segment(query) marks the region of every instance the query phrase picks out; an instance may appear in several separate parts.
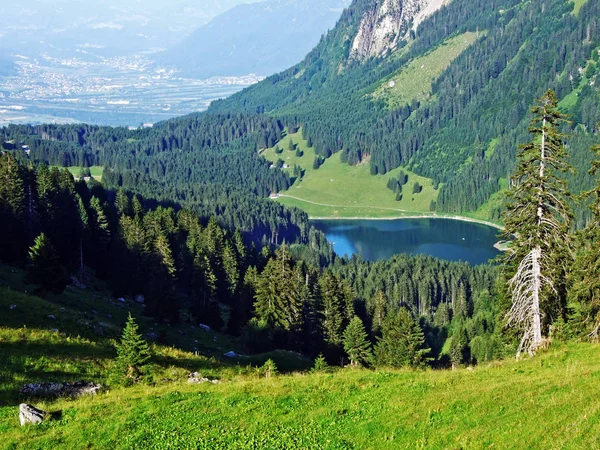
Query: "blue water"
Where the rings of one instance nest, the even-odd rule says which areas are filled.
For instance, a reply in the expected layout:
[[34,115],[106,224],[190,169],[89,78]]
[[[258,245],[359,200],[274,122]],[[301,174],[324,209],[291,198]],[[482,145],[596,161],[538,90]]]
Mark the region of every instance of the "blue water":
[[376,260],[387,259],[396,254],[402,253],[415,254],[424,254],[447,260],[468,262],[474,265],[484,263],[500,254],[493,246],[499,239],[498,235],[499,231],[495,228],[481,224],[449,219],[426,219],[374,220],[313,220],[314,226],[325,233],[329,241],[333,244],[334,250],[339,256],[358,254],[366,260]]

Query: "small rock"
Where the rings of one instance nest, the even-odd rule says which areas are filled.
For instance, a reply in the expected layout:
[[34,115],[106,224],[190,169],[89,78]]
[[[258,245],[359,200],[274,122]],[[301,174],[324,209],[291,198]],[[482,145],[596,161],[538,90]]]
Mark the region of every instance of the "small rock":
[[49,315],[47,316],[49,319],[56,320],[56,317],[53,315]]
[[65,308],[63,307],[60,308],[61,311],[65,311]]
[[116,300],[122,303],[125,303],[125,299],[122,297],[121,297]]
[[200,324],[197,326],[207,332],[210,332],[211,331],[211,327],[207,325],[203,324]]
[[231,351],[224,353],[224,356],[230,358],[234,358],[238,356],[235,352]]
[[215,336],[213,336],[213,342],[216,343],[217,341],[217,337]]
[[15,304],[11,304],[10,306],[9,304],[9,309],[12,310],[16,309],[17,307],[17,305]]
[[178,334],[183,336],[184,334],[183,330],[178,330]]
[[145,297],[142,295],[136,295],[135,297],[135,301],[138,303],[143,304],[145,301]]
[[198,340],[194,340],[194,343],[198,343],[199,341]]
[[42,422],[47,413],[28,404],[19,404],[19,418],[21,426],[28,424],[37,424]]

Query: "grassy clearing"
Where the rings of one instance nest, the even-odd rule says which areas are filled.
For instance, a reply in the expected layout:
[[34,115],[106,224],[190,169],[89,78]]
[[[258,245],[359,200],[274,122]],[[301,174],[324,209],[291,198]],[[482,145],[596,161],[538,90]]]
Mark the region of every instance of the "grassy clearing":
[[587,4],[587,0],[572,0],[572,1],[574,4],[574,8],[572,12],[573,15],[578,15],[581,8],[586,2]]
[[[587,69],[588,65],[594,63],[594,61],[590,59],[583,66],[584,70],[579,84],[575,89],[564,97],[558,104],[559,109],[563,112],[568,112],[576,105],[577,101],[582,89],[590,82],[585,75],[585,69]],[[579,8],[586,2],[582,1]]]
[[[430,202],[437,199],[438,191],[433,189],[432,181],[404,169],[409,178],[403,190],[403,199],[396,202],[394,193],[386,187],[388,179],[398,176],[402,168],[398,168],[384,175],[371,176],[369,163],[350,166],[340,161],[340,153],[333,155],[317,170],[313,169],[315,154],[314,149],[309,148],[299,132],[285,137],[278,145],[285,150],[277,156],[274,147],[263,151],[263,156],[273,162],[280,158],[293,170],[294,165],[298,165],[306,171],[303,178],[295,182],[293,186],[278,199],[282,204],[299,207],[304,210],[312,217],[392,217],[423,212],[429,212]],[[297,147],[304,153],[299,158],[294,151],[287,150],[290,137]],[[411,194],[414,182],[418,182],[424,187],[420,194]]]
[[424,102],[430,100],[432,91],[432,83],[439,77],[452,61],[477,40],[477,33],[468,32],[449,39],[429,53],[412,61],[391,77],[382,82],[372,95],[376,99],[381,99],[387,102],[388,106],[393,109],[409,104],[413,100]]
[[38,405],[52,412],[54,418],[39,426],[19,428],[15,407],[0,407],[0,430],[5,448],[151,448],[170,449],[187,448],[210,449],[307,449],[488,448],[518,449],[527,448],[598,448],[600,444],[600,407],[594,395],[600,383],[600,353],[596,345],[574,344],[559,348],[528,361],[506,361],[470,370],[413,372],[409,371],[371,371],[356,369],[343,369],[332,373],[287,375],[266,380],[255,375],[235,376],[219,385],[192,385],[182,382],[114,390],[92,398],[43,402]]
[[[92,166],[89,168],[92,176],[95,180],[100,181],[102,180],[103,171],[103,167],[101,166]],[[70,167],[66,167],[76,179],[79,178],[80,173],[81,171],[81,167],[79,166],[68,166]],[[62,169],[62,167],[58,168]]]

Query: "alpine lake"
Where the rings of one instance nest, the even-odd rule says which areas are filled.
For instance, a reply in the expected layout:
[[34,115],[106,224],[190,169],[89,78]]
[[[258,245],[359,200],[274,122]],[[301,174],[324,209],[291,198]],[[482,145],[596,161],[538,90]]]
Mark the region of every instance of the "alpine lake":
[[488,225],[460,220],[441,218],[407,218],[405,219],[381,220],[365,219],[313,220],[313,225],[324,233],[338,255],[359,255],[365,260],[373,261],[387,259],[394,255],[403,253],[415,255],[422,254],[446,260],[467,262],[473,265],[483,264],[499,255],[500,251],[494,247],[500,239],[500,230]]

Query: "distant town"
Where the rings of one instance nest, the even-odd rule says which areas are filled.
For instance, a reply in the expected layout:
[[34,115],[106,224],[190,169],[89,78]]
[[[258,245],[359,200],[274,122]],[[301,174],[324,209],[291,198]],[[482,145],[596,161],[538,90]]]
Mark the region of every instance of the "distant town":
[[12,123],[72,123],[79,122],[136,127],[145,126],[168,118],[206,109],[212,101],[232,94],[265,78],[251,74],[240,77],[216,77],[205,80],[182,78],[173,69],[158,66],[148,57],[141,55],[108,58],[96,57],[90,59],[82,47],[82,58],[59,59],[46,54],[34,58],[18,55],[16,59],[18,70],[16,75],[0,78],[0,126]]

